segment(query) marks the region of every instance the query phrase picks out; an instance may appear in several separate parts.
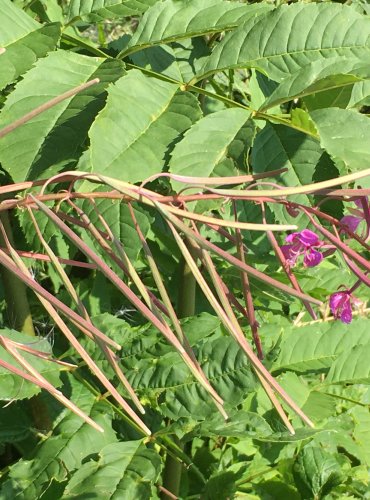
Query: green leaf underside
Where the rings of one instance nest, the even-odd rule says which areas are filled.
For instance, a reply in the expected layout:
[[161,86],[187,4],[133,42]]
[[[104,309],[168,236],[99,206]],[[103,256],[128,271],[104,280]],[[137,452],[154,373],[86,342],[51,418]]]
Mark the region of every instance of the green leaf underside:
[[235,2],[229,2],[217,0],[193,0],[182,2],[167,0],[163,2],[158,2],[145,13],[136,31],[123,54],[133,52],[152,45],[167,43],[185,38],[232,29],[244,21],[272,8],[265,4],[258,4],[248,5]]
[[88,169],[95,172],[111,176],[129,182],[135,182],[140,181],[162,170],[167,161],[166,157],[174,142],[179,139],[180,135],[194,123],[200,116],[199,106],[195,97],[188,92],[179,91],[177,85],[147,77],[137,70],[131,70],[128,74],[109,87],[106,107],[100,113],[91,128],[89,134],[91,143],[90,148],[82,160],[81,169]]
[[[27,399],[40,392],[41,388],[0,366],[0,400],[7,401],[14,400]],[[50,361],[44,360],[23,351],[20,351],[21,354],[32,366],[36,370],[52,384],[57,387],[61,384],[59,377],[61,367]],[[51,347],[47,340],[41,339],[33,338],[25,334],[22,334],[13,330],[0,330],[0,334],[5,337],[8,337],[17,342],[26,344],[32,349],[38,350],[51,355]],[[24,371],[15,359],[2,347],[0,347],[0,359]]]
[[3,0],[1,5],[0,14],[0,47],[6,48],[6,52],[0,56],[0,90],[20,76],[32,66],[38,58],[45,56],[48,52],[55,49],[58,40],[60,36],[60,25],[56,23],[43,26],[34,20],[8,0]]
[[370,19],[359,14],[351,7],[331,3],[311,4],[297,3],[290,5],[282,5],[275,10],[257,18],[246,22],[226,37],[216,48],[206,63],[198,78],[203,78],[210,74],[227,68],[246,67],[254,67],[265,73],[274,80],[281,81],[286,77],[315,60],[339,56],[352,57],[358,60],[370,57]]
[[[171,173],[179,175],[207,177],[212,175],[215,168],[224,160],[228,153],[228,148],[238,132],[246,122],[251,114],[248,111],[237,108],[229,108],[208,115],[200,120],[187,131],[183,139],[175,147],[171,155],[170,168]],[[175,190],[181,189],[185,185],[172,179],[171,184]]]
[[58,51],[39,61],[25,76],[8,98],[0,116],[0,127],[5,126],[38,106],[63,93],[97,76],[102,77],[100,84],[62,102],[23,125],[2,139],[2,147],[0,151],[0,160],[4,168],[12,177],[16,183],[40,175],[49,167],[53,165],[52,173],[58,170],[58,164],[71,160],[84,139],[95,114],[105,101],[97,102],[98,97],[102,94],[107,83],[121,75],[123,71],[122,65],[114,61],[106,61],[102,59],[84,56],[64,51]]
[[324,323],[316,326],[313,332],[311,325],[298,328],[291,327],[285,330],[284,340],[281,346],[281,351],[279,356],[272,366],[272,372],[275,373],[284,370],[290,370],[300,372],[322,370],[328,370],[332,363],[337,358],[344,352],[347,357],[349,350],[357,345],[363,347],[368,344],[370,338],[368,328],[368,321],[365,319],[355,319],[352,324],[347,325],[337,322]]
[[327,383],[370,383],[370,369],[369,365],[370,347],[370,342],[366,343],[366,337],[359,342],[360,345],[354,345],[351,350],[342,353],[332,364],[328,373],[326,380]]
[[97,461],[92,460],[82,465],[73,475],[67,485],[63,498],[87,498],[91,496],[101,498],[105,500],[118,500],[122,498],[129,500],[134,500],[142,498],[152,498],[152,487],[157,479],[161,468],[161,458],[153,449],[147,449],[141,440],[109,444],[101,450]]
[[355,58],[347,59],[344,57],[334,57],[327,59],[320,59],[308,64],[291,75],[286,77],[262,105],[260,109],[265,110],[274,106],[290,100],[294,98],[298,98],[332,89],[348,86],[353,84],[364,78],[369,78],[370,74],[369,65],[362,60],[359,61]]
[[310,114],[319,133],[321,144],[332,157],[335,160],[340,160],[344,161],[349,171],[359,171],[367,168],[370,163],[370,153],[368,145],[370,138],[370,120],[365,116],[360,114],[353,110],[334,108],[314,110]]
[[97,22],[105,20],[138,15],[144,12],[157,1],[155,0],[71,0],[69,7],[68,17],[69,21],[75,18],[81,18],[93,22]]

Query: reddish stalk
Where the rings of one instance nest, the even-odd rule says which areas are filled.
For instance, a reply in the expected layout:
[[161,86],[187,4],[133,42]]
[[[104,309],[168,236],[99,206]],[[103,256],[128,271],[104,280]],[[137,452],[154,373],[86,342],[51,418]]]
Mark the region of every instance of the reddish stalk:
[[[29,251],[17,250],[18,255],[23,258],[28,258],[36,261],[40,261],[51,262],[51,260],[49,256],[45,254]],[[57,256],[58,262],[65,265],[69,265],[73,267],[77,267],[91,269],[96,269],[96,266],[93,264],[69,259],[65,259]],[[2,251],[9,255],[9,250],[6,248],[0,247]]]
[[[249,278],[247,273],[240,271],[240,275],[243,293],[248,313],[249,322],[252,334],[253,339],[257,352],[258,357],[261,361],[264,357],[261,341],[258,332],[258,328],[259,326],[255,316],[255,313],[253,299],[250,288]],[[239,258],[245,265],[246,262],[244,247],[242,241],[241,232],[239,228],[235,228],[236,247],[238,252]],[[235,202],[235,200],[232,200],[235,220],[237,220],[237,212]]]
[[368,271],[370,271],[370,263],[363,257],[349,247],[344,243],[337,237],[335,236],[329,231],[316,222],[314,218],[310,214],[307,210],[303,209],[310,221],[321,234],[335,246],[366,269]]
[[[81,220],[79,220],[61,212],[58,213],[58,217],[63,220],[66,220],[89,231],[92,236],[111,259],[124,273],[131,280],[131,274],[127,267],[121,258],[115,253],[107,242],[110,241],[114,241],[115,238],[105,220],[104,220],[99,213],[99,217],[105,228],[106,232],[100,230],[93,225],[85,212],[81,209],[69,199],[68,202],[78,214]],[[146,288],[146,292],[152,302],[161,312],[167,316],[169,315],[167,309],[161,301],[156,297],[152,291]]]
[[35,117],[58,104],[64,100],[69,98],[86,89],[100,82],[98,78],[92,80],[78,86],[54,98],[39,106],[22,117],[12,122],[12,123],[0,130],[0,139],[26,123],[31,120]]
[[[281,264],[284,271],[290,281],[292,285],[297,291],[301,292],[302,290],[300,286],[296,277],[292,271],[274,235],[272,231],[267,231],[267,236],[270,242],[276,256]],[[310,303],[304,300],[302,302],[313,319],[316,320],[317,316]],[[263,221],[266,219],[264,203],[262,201],[261,205]]]

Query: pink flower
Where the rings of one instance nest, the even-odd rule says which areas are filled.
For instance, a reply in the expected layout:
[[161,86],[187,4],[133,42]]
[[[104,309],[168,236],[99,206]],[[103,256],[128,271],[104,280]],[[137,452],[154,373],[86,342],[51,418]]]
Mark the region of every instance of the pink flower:
[[366,219],[367,223],[370,219],[370,214],[368,201],[366,197],[355,200],[356,206],[362,210],[354,209],[348,209],[353,215],[347,215],[343,217],[340,221],[343,225],[347,226],[350,231],[355,232],[362,221]]
[[331,311],[335,319],[340,319],[344,323],[350,324],[352,320],[352,310],[353,306],[357,306],[359,304],[359,300],[352,295],[348,289],[344,291],[340,291],[333,294],[330,297],[329,303]]
[[343,224],[348,227],[350,231],[355,232],[356,230],[363,218],[351,215],[346,215],[348,216],[345,216],[339,221]]
[[303,264],[307,267],[313,267],[319,265],[323,258],[323,254],[316,249],[324,245],[324,242],[320,240],[316,234],[308,229],[305,229],[300,232],[296,232],[291,234],[286,237],[286,241],[290,244],[281,246],[282,251],[290,266],[294,266],[299,256],[304,254]]

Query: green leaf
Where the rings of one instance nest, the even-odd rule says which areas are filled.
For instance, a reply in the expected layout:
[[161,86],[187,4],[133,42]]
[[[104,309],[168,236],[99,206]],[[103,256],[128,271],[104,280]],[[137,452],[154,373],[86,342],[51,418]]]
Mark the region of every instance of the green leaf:
[[149,46],[168,43],[186,38],[233,29],[244,21],[272,8],[266,4],[255,4],[249,5],[218,0],[188,0],[182,1],[166,0],[162,2],[158,2],[145,13],[137,29],[125,50],[120,54],[123,56]]
[[28,12],[32,11],[41,22],[59,22],[64,23],[64,18],[62,6],[58,4],[58,0],[37,0],[31,4],[25,5]]
[[2,147],[0,153],[0,160],[4,169],[10,174],[15,182],[23,181],[28,178],[36,178],[47,170],[50,175],[59,171],[65,164],[75,160],[79,148],[85,139],[89,128],[96,114],[103,105],[105,96],[104,89],[109,82],[118,78],[123,72],[123,65],[119,62],[83,56],[65,51],[58,51],[39,61],[25,76],[8,98],[0,115],[0,127],[5,126],[33,109],[66,91],[95,77],[101,78],[101,82],[97,85],[89,88],[77,95],[65,100],[17,129],[2,139]]
[[[61,258],[71,258],[70,251],[76,251],[72,247],[68,245],[68,241],[62,234],[55,231],[55,225],[45,214],[40,211],[34,211],[34,216],[42,234],[46,242],[49,243],[54,252]],[[44,253],[44,248],[35,230],[35,228],[27,211],[17,211],[17,217],[21,227],[23,235],[33,250],[34,251]],[[37,270],[38,266],[43,267],[43,263],[36,263],[35,260],[32,264],[33,269]]]
[[291,75],[284,78],[280,84],[262,105],[260,109],[264,111],[274,106],[291,100],[295,98],[299,98],[313,94],[319,93],[334,89],[343,89],[343,87],[349,87],[349,93],[354,83],[370,76],[368,66],[362,61],[354,58],[350,59],[343,57],[333,57],[325,60],[320,59],[308,64]]
[[300,372],[328,369],[332,365],[336,364],[334,360],[343,352],[343,357],[347,356],[351,348],[358,345],[362,346],[368,343],[366,335],[368,324],[367,319],[356,319],[349,325],[345,325],[339,322],[324,323],[315,325],[314,331],[311,326],[285,328],[284,336],[281,346],[281,351],[279,356],[272,366],[272,372],[275,373],[284,370],[290,370]]
[[308,113],[304,110],[300,108],[294,108],[291,112],[291,122],[294,126],[312,136],[318,136],[317,131],[315,126],[311,118]]
[[362,459],[368,467],[370,463],[370,419],[369,408],[357,406],[353,408],[349,412],[355,423],[355,426],[353,432],[353,438],[359,448],[362,455]]
[[112,19],[139,15],[147,10],[151,6],[158,0],[75,0],[71,0],[69,7],[68,18],[69,21],[79,18],[87,21],[96,22],[103,21],[107,19]]
[[227,437],[243,439],[247,437],[263,442],[270,443],[287,443],[304,441],[318,434],[327,433],[327,429],[317,429],[297,428],[294,435],[287,431],[278,432],[274,432],[266,420],[261,415],[249,411],[239,410],[230,410],[227,423],[218,412],[210,416],[204,421],[198,422],[190,418],[182,418],[156,433],[157,436],[172,434],[176,434],[183,442],[188,442],[199,436],[215,438],[223,437]]
[[310,389],[308,385],[304,380],[303,377],[299,376],[292,372],[286,372],[278,377],[279,383],[283,388],[290,396],[300,408],[306,403],[309,397],[310,393]]
[[[0,365],[0,400],[7,401],[29,398],[40,392],[40,388],[18,376],[10,372],[5,368]],[[61,384],[59,376],[61,367],[55,363],[42,359],[21,350],[21,354],[32,366],[36,370],[53,385],[57,387]],[[0,332],[2,336],[9,338],[17,342],[22,343],[34,349],[52,355],[52,348],[46,339],[38,339],[16,331],[3,328]],[[20,369],[19,364],[15,360],[1,345],[0,348],[0,359]]]
[[[122,360],[122,364],[126,368],[125,373],[133,387],[140,393],[144,394],[154,402],[156,401],[162,413],[175,420],[181,417],[190,417],[201,420],[210,416],[215,412],[215,407],[203,389],[193,378],[188,369],[177,353],[170,350],[153,361],[153,357],[144,357],[139,348],[143,341],[134,342],[130,349],[130,343],[126,342],[126,353]],[[247,358],[233,339],[226,337],[221,337],[198,342],[194,347],[197,358],[211,384],[229,406],[234,407],[244,399],[247,393],[254,388],[255,381]],[[133,355],[132,348],[138,353]]]
[[340,160],[344,161],[349,171],[360,171],[370,164],[370,152],[367,146],[370,136],[370,122],[368,118],[353,110],[334,108],[314,110],[310,114],[320,135],[320,141],[323,148],[331,155],[334,160]]
[[[328,108],[333,107],[343,108],[347,108],[350,101],[351,96],[353,87],[356,83],[352,83],[348,82],[348,85],[344,85],[337,88],[331,89],[304,97],[303,100],[304,105],[307,111],[312,111],[316,109]],[[343,78],[343,76],[339,75],[339,78]]]
[[358,13],[350,7],[332,3],[322,3],[314,4],[297,3],[290,5],[282,5],[275,10],[259,17],[248,21],[231,33],[217,46],[197,78],[200,79],[213,73],[227,68],[246,67],[254,67],[265,73],[274,80],[281,81],[285,78],[311,62],[339,56],[350,58],[368,58],[370,54],[370,46],[368,40],[370,33],[370,19]]
[[341,483],[343,476],[340,465],[333,455],[320,448],[307,445],[299,454],[293,470],[295,480],[301,494],[305,498],[315,498],[319,499],[337,485]]
[[[286,168],[289,170],[276,178],[274,178],[274,182],[288,186],[298,186],[311,183],[316,169],[322,160],[324,152],[317,140],[303,133],[282,125],[267,124],[257,135],[253,145],[251,159],[253,169],[254,173],[265,172],[279,168]],[[279,205],[272,205],[270,207],[280,222],[285,223],[292,223],[296,224],[300,219],[293,218],[287,213],[285,208]],[[305,195],[294,196],[294,201],[305,204],[309,204],[309,197]]]
[[64,499],[97,497],[106,500],[124,498],[128,500],[134,500],[148,498],[153,498],[153,489],[161,468],[161,458],[154,450],[145,447],[142,440],[108,444],[100,451],[98,461],[91,460],[80,467],[72,476],[66,487],[63,497]]
[[370,81],[366,81],[360,82],[354,84],[352,90],[351,96],[347,107],[355,107],[368,106],[370,103]]
[[184,442],[188,442],[198,436],[211,437],[231,437],[243,439],[248,436],[254,438],[258,436],[268,436],[272,434],[272,430],[265,419],[256,413],[240,410],[238,411],[230,411],[227,423],[219,413],[215,413],[205,420],[201,422],[187,418],[182,418],[156,433],[159,436],[163,435],[174,434]]
[[[132,264],[134,264],[142,248],[141,243],[133,223],[128,206],[118,200],[98,199],[95,202],[97,210],[104,218],[115,237],[120,241]],[[137,222],[145,238],[149,234],[152,219],[147,212],[138,205],[133,208]],[[98,215],[91,203],[85,201],[82,207],[92,223],[98,227],[100,227]],[[106,251],[97,249],[106,259]]]
[[100,433],[87,424],[79,417],[64,408],[58,420],[52,436],[40,444],[36,449],[32,458],[26,460],[22,459],[10,468],[9,477],[0,490],[0,498],[18,498],[24,500],[28,500],[32,498],[40,498],[41,493],[45,493],[50,485],[53,479],[60,482],[66,479],[71,472],[80,467],[84,458],[99,452],[106,445],[116,441],[116,436],[111,427],[112,416],[108,406],[102,402],[97,402],[96,397],[82,384],[75,381],[73,377],[69,377],[67,387],[72,388],[71,400],[87,414],[103,427],[105,433]]
[[[171,155],[170,168],[171,173],[179,175],[209,177],[217,166],[227,157],[229,147],[239,131],[247,121],[250,116],[248,111],[238,108],[229,108],[208,115],[200,120],[187,131],[184,137],[175,147]],[[171,180],[172,186],[176,191],[185,185],[177,181]]]
[[7,443],[12,443],[24,440],[28,437],[31,432],[32,421],[22,402],[13,402],[8,406],[0,408],[1,427],[0,428],[0,444]]
[[235,493],[236,487],[235,482],[238,477],[237,474],[231,471],[224,470],[213,474],[209,479],[206,484],[204,492],[202,496],[205,500],[212,500],[216,498],[233,498]]
[[100,173],[130,182],[141,181],[154,174],[161,172],[166,163],[166,158],[175,141],[179,140],[181,134],[193,124],[200,116],[199,106],[195,97],[188,92],[178,91],[178,85],[145,76],[138,70],[132,70],[110,87],[106,106],[100,113],[91,128],[89,133],[91,144],[89,149],[82,159],[80,165],[80,169]]
[[319,421],[330,417],[335,414],[336,400],[335,398],[327,394],[316,391],[311,391],[307,400],[302,407],[302,409],[309,418],[315,421]]
[[332,364],[326,379],[326,383],[369,383],[370,379],[370,367],[368,362],[370,354],[370,343],[366,343],[366,339],[363,339],[363,343],[354,346],[351,350],[347,350],[340,355]]
[[8,84],[14,81],[34,64],[38,58],[45,56],[48,52],[54,50],[60,36],[60,25],[57,23],[43,26],[34,20],[8,0],[3,0],[1,5],[0,16],[0,47],[6,48],[6,52],[0,56],[0,91]]
[[210,55],[210,50],[203,38],[190,38],[167,45],[149,47],[136,53],[132,54],[131,58],[136,65],[166,76],[180,82],[186,82],[190,81],[203,65],[205,60]]
[[276,479],[272,479],[257,483],[255,486],[255,489],[260,498],[284,498],[284,500],[301,500],[302,497],[299,494],[296,489],[293,488],[293,486],[284,481],[281,481]]
[[[135,359],[147,359],[149,363],[156,359],[173,352],[173,348],[156,329],[148,324],[137,326],[130,325],[125,319],[132,315],[133,311],[126,310],[127,304],[123,306],[119,303],[119,310],[115,311],[115,315],[106,313],[97,315],[93,317],[94,324],[102,331],[108,333],[109,337],[119,343],[121,343],[123,337],[125,344],[125,359],[130,366],[135,363]],[[219,331],[220,322],[218,318],[204,312],[203,314],[182,320],[181,323],[185,336],[188,338],[190,345],[194,345],[202,339],[205,339],[214,333]],[[107,362],[100,349],[94,344],[89,341],[82,341],[84,346],[94,359],[109,377],[113,377],[114,373]],[[131,305],[128,305],[128,309],[131,309]]]

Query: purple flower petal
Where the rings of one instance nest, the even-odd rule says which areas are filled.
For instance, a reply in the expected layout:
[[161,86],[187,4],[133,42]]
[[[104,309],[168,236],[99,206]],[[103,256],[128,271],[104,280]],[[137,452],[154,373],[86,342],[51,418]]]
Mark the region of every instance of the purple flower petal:
[[349,324],[352,320],[352,308],[351,301],[352,297],[348,291],[344,291],[340,292],[337,292],[331,295],[329,300],[330,308],[335,319],[340,319],[343,323]]
[[301,243],[306,246],[314,246],[319,245],[320,241],[317,235],[313,232],[307,229],[305,229],[300,233],[299,238]]
[[293,245],[283,245],[282,247],[281,245],[281,249],[283,253],[283,254],[290,266],[294,266],[299,255],[299,252],[294,251]]
[[341,306],[342,303],[344,299],[347,294],[346,292],[336,292],[330,296],[329,303],[332,314],[336,317],[337,313],[337,311]]
[[359,217],[348,215],[346,216],[344,216],[340,221],[341,223],[345,225],[353,232],[355,232],[360,223],[362,219]]
[[289,234],[286,238],[286,242],[289,243],[293,243],[296,239],[297,241],[297,236],[299,239],[300,233],[296,232],[293,233]]
[[309,248],[307,252],[305,254],[304,260],[303,262],[306,267],[313,267],[318,265],[323,259],[323,255],[319,252],[313,248]]
[[348,300],[346,300],[344,304],[340,315],[340,320],[345,323],[347,324],[351,323],[352,319],[352,311],[349,297],[348,296]]
[[[359,198],[354,201],[354,202],[357,207],[361,209],[363,208],[362,199],[364,198]],[[367,200],[366,199],[365,197],[365,204]]]

